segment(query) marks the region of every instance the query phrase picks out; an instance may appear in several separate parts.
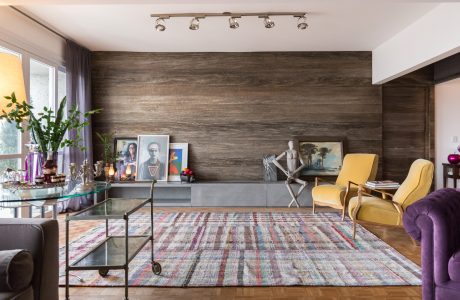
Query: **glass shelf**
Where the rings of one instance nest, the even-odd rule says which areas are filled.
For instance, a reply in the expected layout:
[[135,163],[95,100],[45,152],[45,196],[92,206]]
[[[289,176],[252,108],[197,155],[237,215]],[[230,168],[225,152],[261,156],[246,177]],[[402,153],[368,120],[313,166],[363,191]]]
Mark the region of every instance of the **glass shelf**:
[[0,203],[9,202],[28,202],[50,200],[54,200],[61,201],[70,198],[85,196],[105,191],[111,189],[111,184],[104,182],[96,182],[92,188],[84,191],[80,191],[74,190],[78,183],[76,182],[70,182],[64,186],[36,188],[32,189],[24,189],[4,188],[0,189]]
[[[125,250],[125,244],[126,238],[123,236],[110,236],[82,257],[69,266],[73,269],[86,269],[103,268],[107,267],[111,269],[124,268],[126,263]],[[128,264],[144,245],[150,240],[151,236],[129,236],[128,249]]]
[[142,207],[147,203],[152,201],[148,198],[136,199],[114,198],[110,198],[106,200],[88,208],[74,215],[70,215],[66,218],[69,220],[92,220],[115,219],[123,219],[127,216],[134,212],[138,209]]

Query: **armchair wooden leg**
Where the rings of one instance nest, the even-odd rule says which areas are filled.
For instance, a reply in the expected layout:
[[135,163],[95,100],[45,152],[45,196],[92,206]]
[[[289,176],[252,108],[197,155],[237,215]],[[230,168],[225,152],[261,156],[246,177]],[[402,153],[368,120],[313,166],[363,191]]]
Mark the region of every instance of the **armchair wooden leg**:
[[312,213],[315,214],[315,202],[313,199],[312,204]]
[[346,208],[345,205],[342,209],[342,221],[344,221],[345,217],[345,212]]

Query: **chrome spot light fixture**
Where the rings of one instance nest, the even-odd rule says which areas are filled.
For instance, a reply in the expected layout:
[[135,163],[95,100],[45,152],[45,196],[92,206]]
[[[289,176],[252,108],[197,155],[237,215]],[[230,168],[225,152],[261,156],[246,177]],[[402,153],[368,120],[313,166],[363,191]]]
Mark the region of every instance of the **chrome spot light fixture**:
[[266,12],[233,12],[211,13],[202,13],[196,12],[192,13],[156,14],[150,14],[151,17],[156,19],[154,26],[156,30],[161,32],[166,30],[165,19],[187,17],[187,18],[191,17],[189,28],[191,30],[199,30],[200,20],[209,17],[224,17],[228,18],[229,26],[231,29],[235,29],[239,28],[238,18],[247,17],[257,17],[263,19],[264,27],[268,29],[275,27],[275,22],[269,18],[276,16],[290,16],[297,19],[297,28],[300,30],[306,30],[309,26],[306,19],[307,12]]
[[230,17],[229,20],[229,26],[231,29],[235,29],[239,28],[239,24],[236,19],[235,17]]
[[265,16],[264,18],[264,22],[265,28],[269,29],[275,27],[275,25],[274,21],[273,21],[268,17],[270,16]]
[[156,31],[157,31],[161,32],[166,30],[166,28],[164,18],[158,18],[155,22],[155,27]]
[[300,30],[306,30],[308,28],[308,24],[305,16],[301,17],[298,17],[297,29],[298,28]]
[[189,28],[191,30],[198,30],[199,28],[200,21],[199,20],[197,17],[195,17],[191,20]]

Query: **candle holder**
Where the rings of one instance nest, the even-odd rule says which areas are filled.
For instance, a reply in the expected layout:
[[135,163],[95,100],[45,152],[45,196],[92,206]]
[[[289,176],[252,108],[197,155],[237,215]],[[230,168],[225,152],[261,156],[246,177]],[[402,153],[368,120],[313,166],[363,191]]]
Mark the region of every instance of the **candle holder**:
[[78,192],[82,192],[90,190],[94,187],[94,182],[92,179],[92,175],[97,177],[101,175],[103,171],[103,161],[98,161],[95,163],[93,168],[90,166],[86,158],[78,171],[75,163],[70,163],[70,178],[73,182],[79,177],[81,178],[81,182],[74,188]]

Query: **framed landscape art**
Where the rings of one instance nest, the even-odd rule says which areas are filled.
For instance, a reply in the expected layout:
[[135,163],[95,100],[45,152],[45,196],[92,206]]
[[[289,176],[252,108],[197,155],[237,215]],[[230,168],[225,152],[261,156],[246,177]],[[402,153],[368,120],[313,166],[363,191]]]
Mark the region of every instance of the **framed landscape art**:
[[337,176],[341,170],[344,152],[343,149],[343,139],[338,138],[336,139],[312,138],[306,137],[304,138],[297,138],[297,147],[300,155],[306,166],[301,172],[301,175],[306,176],[316,176],[320,175],[327,176]]
[[169,140],[169,135],[138,135],[138,147],[137,162],[138,170],[136,180],[139,181],[150,181],[154,179],[158,181],[167,181],[168,174]]
[[188,143],[170,143],[169,152],[169,172],[168,181],[180,181],[180,173],[183,169],[188,167]]

